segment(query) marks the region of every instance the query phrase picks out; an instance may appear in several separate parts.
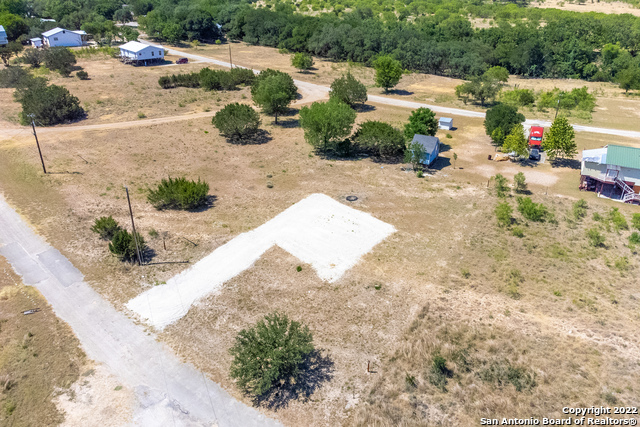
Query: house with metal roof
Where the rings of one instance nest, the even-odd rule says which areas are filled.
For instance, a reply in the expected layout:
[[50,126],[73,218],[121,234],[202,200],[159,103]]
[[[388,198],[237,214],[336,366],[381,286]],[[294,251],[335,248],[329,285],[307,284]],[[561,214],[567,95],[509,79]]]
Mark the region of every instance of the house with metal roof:
[[0,45],[4,45],[8,44],[8,38],[5,30],[3,26],[1,24],[0,26]]
[[438,156],[440,148],[440,143],[439,138],[432,136],[423,135],[419,134],[415,134],[412,141],[412,144],[417,143],[421,145],[425,153],[422,159],[421,163],[428,167],[435,161]]
[[601,148],[582,151],[580,190],[597,192],[599,197],[606,197],[627,203],[640,204],[640,148],[610,144]]
[[42,42],[44,46],[53,47],[59,46],[70,47],[82,46],[87,44],[88,36],[86,32],[81,30],[73,31],[75,30],[68,30],[58,27],[42,33]]
[[120,46],[120,59],[125,63],[131,63],[135,65],[147,65],[164,61],[164,48],[160,46],[154,46],[148,45],[135,41],[130,41]]

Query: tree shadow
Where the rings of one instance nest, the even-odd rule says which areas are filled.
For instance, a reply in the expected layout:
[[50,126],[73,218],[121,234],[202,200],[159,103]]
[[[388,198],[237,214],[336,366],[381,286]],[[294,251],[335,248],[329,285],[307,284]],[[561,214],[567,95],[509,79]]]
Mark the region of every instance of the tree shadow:
[[[404,157],[403,155],[393,156],[374,156],[372,155],[368,157],[370,157],[372,162],[380,164],[386,164],[391,165],[405,163],[404,161]],[[361,154],[360,157],[363,158],[366,156]]]
[[285,120],[280,119],[278,122],[277,126],[284,128],[295,128],[300,126],[299,121],[299,119],[283,119]]
[[261,406],[276,411],[287,407],[290,401],[296,399],[303,399],[303,401],[307,401],[313,393],[325,383],[332,379],[334,370],[334,363],[329,356],[323,356],[320,349],[316,349],[307,355],[301,364],[299,377],[294,384],[289,383],[273,388],[268,392],[253,399],[254,406]]
[[415,93],[413,92],[402,89],[392,89],[387,92],[389,94],[404,96],[412,95]]
[[255,133],[249,136],[243,138],[231,137],[227,137],[227,142],[236,145],[258,145],[265,144],[269,142],[273,139],[268,131],[262,129],[258,129]]
[[519,162],[520,166],[532,168],[538,167],[539,163],[539,161],[535,161],[527,158],[525,159],[524,159]]
[[565,167],[572,169],[580,169],[581,167],[581,162],[575,159],[562,159],[555,158],[557,159],[550,160],[550,165],[551,163],[552,168]]
[[215,203],[217,200],[217,196],[213,195],[207,195],[205,202],[201,205],[195,208],[186,210],[189,212],[197,213],[199,212],[203,212],[213,207],[214,207]]
[[375,106],[370,104],[363,103],[361,104],[357,104],[353,106],[353,108],[356,112],[361,113],[369,112],[377,110]]

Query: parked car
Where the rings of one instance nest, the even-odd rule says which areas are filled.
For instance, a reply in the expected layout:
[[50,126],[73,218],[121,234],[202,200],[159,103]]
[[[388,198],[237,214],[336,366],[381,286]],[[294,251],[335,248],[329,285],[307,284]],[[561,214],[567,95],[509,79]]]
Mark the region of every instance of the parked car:
[[531,149],[535,148],[535,149],[541,150],[541,143],[543,138],[544,128],[539,126],[532,126],[530,129],[528,144]]
[[182,57],[184,58],[179,58],[176,62],[176,64],[187,64],[188,62],[188,58],[186,58]]
[[534,148],[530,150],[529,159],[532,160],[538,161],[542,158],[541,157],[539,149],[535,148]]

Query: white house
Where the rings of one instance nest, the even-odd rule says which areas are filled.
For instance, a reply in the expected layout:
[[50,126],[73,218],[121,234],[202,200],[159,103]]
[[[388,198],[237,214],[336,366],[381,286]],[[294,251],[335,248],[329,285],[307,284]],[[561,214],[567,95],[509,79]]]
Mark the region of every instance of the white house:
[[441,117],[439,120],[439,129],[448,130],[452,130],[453,128],[453,119],[451,118]]
[[133,63],[137,65],[146,65],[164,61],[164,48],[160,46],[154,46],[148,45],[135,41],[130,41],[120,46],[120,56],[122,61],[126,63]]
[[40,38],[31,38],[30,41],[31,45],[36,48],[38,48],[42,47],[42,39]]
[[8,40],[6,32],[3,26],[1,24],[0,26],[0,45],[4,45],[8,44]]
[[640,204],[640,149],[632,147],[610,144],[602,148],[582,151],[580,190],[595,191],[599,196],[609,198],[627,203]]
[[43,45],[50,47],[63,46],[67,47],[82,46],[87,44],[87,33],[81,30],[73,31],[57,27],[53,29],[42,33]]

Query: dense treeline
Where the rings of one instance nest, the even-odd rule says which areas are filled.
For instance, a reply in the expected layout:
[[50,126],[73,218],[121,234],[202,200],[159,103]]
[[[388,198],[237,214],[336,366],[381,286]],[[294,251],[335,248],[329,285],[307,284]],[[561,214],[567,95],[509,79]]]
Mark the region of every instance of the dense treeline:
[[[74,29],[80,28],[103,37],[112,33],[113,21],[138,20],[147,34],[160,41],[178,42],[182,40],[212,41],[227,38],[299,52],[304,52],[334,60],[345,60],[371,64],[379,55],[389,55],[400,61],[405,69],[448,76],[466,78],[480,75],[493,66],[504,66],[510,73],[532,77],[557,77],[620,82],[627,88],[639,86],[640,19],[631,15],[610,15],[521,7],[525,2],[502,3],[496,2],[490,4],[473,0],[446,0],[436,3],[421,1],[377,2],[370,8],[358,8],[363,2],[308,1],[296,4],[278,2],[262,8],[247,0],[217,0],[197,1],[175,0],[135,0],[124,4],[122,0],[0,0],[0,19],[12,39],[50,24],[26,17],[35,16],[57,19],[59,25]],[[474,28],[469,17],[491,19],[489,28]],[[312,16],[300,12],[309,10],[331,11]],[[345,13],[347,6],[354,9]]]

